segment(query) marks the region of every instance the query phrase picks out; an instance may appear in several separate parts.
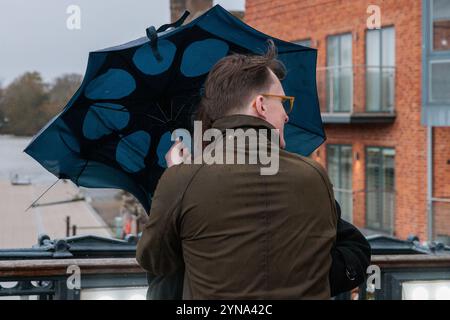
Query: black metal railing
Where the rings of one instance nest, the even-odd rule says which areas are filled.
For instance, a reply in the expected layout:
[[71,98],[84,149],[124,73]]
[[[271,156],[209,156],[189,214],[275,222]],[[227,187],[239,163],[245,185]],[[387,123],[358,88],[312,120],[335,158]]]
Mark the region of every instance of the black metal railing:
[[[46,236],[41,236],[37,246],[27,249],[0,250],[0,299],[29,299],[52,300],[65,299],[69,300],[98,299],[144,299],[147,288],[147,279],[145,271],[140,268],[135,259],[137,237],[130,237],[125,241],[91,236],[84,236],[55,240],[51,240]],[[405,290],[403,285],[420,281],[424,283],[450,282],[450,248],[437,242],[425,247],[414,237],[405,241],[386,236],[371,236],[367,238],[372,248],[372,267],[380,268],[379,282],[373,284],[369,281],[352,291],[340,295],[335,299],[401,299],[405,297]],[[379,284],[379,288],[374,287]]]
[[450,198],[433,198],[431,210],[432,210],[432,235],[434,240],[441,242],[447,245],[450,245]]
[[[95,236],[78,236],[52,240],[47,235],[39,236],[38,244],[32,248],[6,249],[0,250],[0,299],[4,298],[52,300],[68,300],[88,299],[92,297],[105,298],[109,295],[120,294],[119,298],[145,298],[147,283],[146,273],[140,268],[135,260],[136,245],[138,240],[136,236],[129,236],[124,240],[120,240]],[[75,285],[78,278],[79,286]],[[123,293],[128,292],[128,296]]]
[[[365,223],[364,228],[380,233],[387,234],[392,236],[395,234],[394,223],[395,219],[396,197],[396,190],[378,189],[366,189],[358,190],[338,188],[334,187],[334,195],[341,207],[342,218],[347,221],[352,222],[355,215],[364,216],[365,218]],[[364,203],[365,205],[354,209],[354,203]],[[360,211],[364,209],[365,213]]]

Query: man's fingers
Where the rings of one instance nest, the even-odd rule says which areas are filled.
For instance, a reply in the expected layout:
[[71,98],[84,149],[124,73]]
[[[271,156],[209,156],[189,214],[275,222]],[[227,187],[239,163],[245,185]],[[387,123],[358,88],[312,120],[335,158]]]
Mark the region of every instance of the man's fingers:
[[191,155],[189,149],[185,146],[183,144],[183,147],[181,151],[183,159],[185,160],[189,158]]
[[172,165],[176,165],[186,161],[190,157],[190,153],[189,151],[179,138],[177,138],[174,143],[169,150],[166,155],[166,162],[168,167],[171,167]]

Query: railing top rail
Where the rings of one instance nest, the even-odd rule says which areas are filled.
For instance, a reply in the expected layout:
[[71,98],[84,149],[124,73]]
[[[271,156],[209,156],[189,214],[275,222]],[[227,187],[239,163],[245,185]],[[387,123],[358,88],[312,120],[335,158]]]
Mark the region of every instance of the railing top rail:
[[372,256],[371,263],[377,265],[381,268],[409,268],[413,267],[418,268],[450,268],[450,254],[436,255],[428,255],[418,254],[416,255],[376,255]]
[[350,189],[345,189],[333,187],[333,190],[336,191],[340,192],[355,193],[353,194],[360,193],[387,193],[396,194],[397,192],[397,190],[393,190],[380,188],[376,189],[360,189],[356,190]]
[[[108,274],[131,273],[141,273],[145,272],[138,264],[135,258],[106,258],[104,259],[70,259],[48,260],[28,260],[0,261],[0,278],[12,277],[55,276],[66,276],[68,267],[72,265],[78,266],[83,274]],[[381,268],[450,268],[450,254],[436,255],[426,255],[418,254],[416,255],[373,255],[370,263],[377,265]]]
[[437,202],[441,202],[450,203],[450,198],[439,198],[433,197],[435,198],[431,198],[431,201]]
[[83,274],[106,274],[129,273],[141,273],[145,272],[138,264],[135,258],[102,258],[98,259],[64,259],[42,260],[8,260],[0,261],[0,277],[15,277],[44,276],[58,276],[67,275],[67,268],[73,265],[78,266]]

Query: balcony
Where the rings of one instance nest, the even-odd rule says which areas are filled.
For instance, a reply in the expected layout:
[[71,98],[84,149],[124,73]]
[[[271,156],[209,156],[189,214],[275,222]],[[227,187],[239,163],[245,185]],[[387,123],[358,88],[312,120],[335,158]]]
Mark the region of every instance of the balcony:
[[375,66],[338,66],[319,68],[317,70],[317,80],[319,99],[321,109],[322,119],[324,123],[344,124],[387,123],[391,123],[395,121],[395,67]]
[[[355,214],[359,216],[364,215],[365,219],[365,224],[364,228],[366,235],[373,234],[380,234],[394,236],[395,206],[397,192],[395,190],[377,189],[366,189],[358,190],[338,188],[334,187],[333,189],[335,198],[340,204],[342,213],[342,217],[344,220],[352,222]],[[365,212],[355,212],[354,203],[365,203]],[[447,243],[443,237],[438,238],[439,242]],[[443,220],[441,217],[439,221]]]

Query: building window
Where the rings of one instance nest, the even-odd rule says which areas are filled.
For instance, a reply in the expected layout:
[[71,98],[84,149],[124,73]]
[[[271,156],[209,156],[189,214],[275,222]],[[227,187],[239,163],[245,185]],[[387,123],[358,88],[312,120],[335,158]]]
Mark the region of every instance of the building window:
[[430,87],[429,91],[430,97],[430,102],[441,103],[450,103],[450,60],[445,60],[441,61],[430,61]]
[[352,34],[344,34],[342,35],[330,36],[327,40],[327,112],[351,112],[353,101],[353,82],[352,59]]
[[341,207],[342,218],[347,221],[352,222],[353,210],[352,172],[352,147],[347,145],[327,145],[327,168],[329,176],[334,188],[334,194]]
[[450,1],[446,0],[432,0],[432,46],[434,51],[450,51]]
[[371,112],[392,112],[394,107],[395,71],[395,30],[392,26],[378,30],[368,30],[366,34],[366,111]]
[[371,147],[366,148],[366,228],[383,231],[393,235],[394,229],[395,190],[395,149],[391,148]]
[[423,78],[423,91],[424,107],[432,106],[437,108],[427,108],[426,117],[426,123],[429,125],[433,124],[438,126],[449,125],[449,113],[448,108],[450,105],[450,75],[450,1],[446,0],[424,0],[423,11],[424,9],[424,42],[425,46],[424,51]]
[[430,38],[431,44],[431,58],[429,61],[429,76],[428,101],[433,104],[448,105],[450,102],[450,78],[450,1],[446,0],[431,0],[430,18],[431,26],[431,34]]

